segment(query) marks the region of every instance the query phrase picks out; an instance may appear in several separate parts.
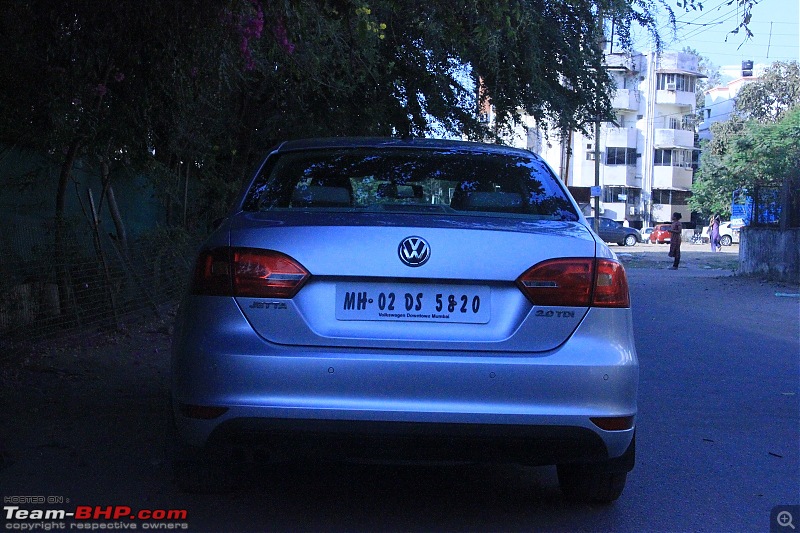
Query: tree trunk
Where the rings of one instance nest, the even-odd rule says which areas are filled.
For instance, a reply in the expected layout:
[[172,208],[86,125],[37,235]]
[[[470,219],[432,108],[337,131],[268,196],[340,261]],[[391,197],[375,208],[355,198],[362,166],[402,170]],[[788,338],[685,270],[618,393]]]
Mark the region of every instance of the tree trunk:
[[128,253],[127,232],[118,207],[110,177],[110,170],[107,160],[101,163],[101,173],[104,195],[108,203],[108,208],[112,218],[115,227],[117,240],[120,248],[126,257]]
[[106,197],[108,201],[108,206],[117,234],[117,239],[124,254],[127,255],[128,249],[127,232],[118,207],[115,197],[113,186],[110,183],[106,191]]
[[60,170],[56,200],[54,238],[54,251],[56,282],[58,286],[60,307],[66,314],[77,313],[77,307],[72,305],[71,288],[69,281],[69,271],[67,267],[65,248],[65,208],[67,188],[72,175],[72,171],[80,143],[80,139],[74,139],[68,148]]

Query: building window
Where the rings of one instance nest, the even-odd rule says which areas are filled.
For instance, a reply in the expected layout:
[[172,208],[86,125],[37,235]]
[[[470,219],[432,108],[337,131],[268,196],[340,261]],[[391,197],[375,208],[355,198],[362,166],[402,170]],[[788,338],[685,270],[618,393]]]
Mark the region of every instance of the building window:
[[655,149],[654,166],[669,166],[685,168],[692,168],[692,151],[684,149]]
[[636,150],[635,148],[614,147],[606,147],[606,165],[626,165],[635,166],[637,157]]
[[695,92],[695,76],[683,74],[669,73],[659,73],[657,76],[657,90],[671,90],[689,92]]
[[640,189],[621,186],[607,186],[603,188],[603,194],[602,201],[605,203],[624,203],[630,205],[638,205],[641,198],[641,191]]
[[667,120],[667,127],[670,129],[690,131],[694,131],[695,127],[696,120],[694,115],[684,115],[680,118],[674,117],[669,117]]
[[691,195],[691,192],[687,191],[671,190],[662,190],[654,189],[652,193],[652,201],[654,204],[675,205],[688,205],[688,199]]

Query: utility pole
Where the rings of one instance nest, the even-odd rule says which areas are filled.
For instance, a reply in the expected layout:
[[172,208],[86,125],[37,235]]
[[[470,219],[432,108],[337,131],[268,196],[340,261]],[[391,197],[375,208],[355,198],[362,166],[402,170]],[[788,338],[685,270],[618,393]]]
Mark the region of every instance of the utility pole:
[[602,60],[604,49],[604,26],[602,10],[598,10],[598,32],[595,39],[595,45],[597,46],[598,54],[597,64],[595,66],[596,79],[595,112],[594,120],[595,124],[594,139],[594,159],[595,181],[595,192],[599,194],[594,197],[594,231],[599,234],[600,204],[600,195],[602,192],[600,181],[600,165],[601,161],[600,140],[600,124],[601,120],[600,111],[601,78]]
[[[600,118],[599,114],[595,116],[594,164],[595,170],[595,187],[599,189],[600,187],[600,171],[601,153],[599,144],[600,136]],[[595,213],[594,222],[594,229],[597,234],[599,231],[600,205],[600,196],[594,196],[594,209]]]

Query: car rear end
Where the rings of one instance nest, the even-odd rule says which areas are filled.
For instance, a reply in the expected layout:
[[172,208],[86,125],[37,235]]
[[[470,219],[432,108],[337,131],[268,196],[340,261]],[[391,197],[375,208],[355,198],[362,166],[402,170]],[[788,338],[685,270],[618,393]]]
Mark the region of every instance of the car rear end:
[[[197,451],[235,450],[240,458],[278,460],[304,454],[340,458],[500,461],[560,465],[559,476],[617,476],[632,469],[638,373],[625,271],[605,245],[596,241],[568,193],[545,164],[528,152],[468,143],[379,140],[344,140],[285,144],[269,156],[239,203],[203,247],[175,331],[172,368],[173,411],[182,444]],[[607,490],[597,499],[609,501],[619,495]]]
[[662,244],[671,242],[670,224],[663,224],[655,227],[654,231],[651,233],[650,237],[651,243],[655,243]]

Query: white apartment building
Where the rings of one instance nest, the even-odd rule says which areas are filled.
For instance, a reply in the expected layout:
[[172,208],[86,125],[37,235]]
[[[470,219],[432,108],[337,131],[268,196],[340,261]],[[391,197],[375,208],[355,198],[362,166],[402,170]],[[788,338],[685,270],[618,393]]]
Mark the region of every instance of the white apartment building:
[[[679,52],[663,52],[659,55],[652,53],[606,53],[606,67],[613,77],[616,87],[613,99],[616,121],[601,123],[599,137],[596,141],[593,134],[571,133],[568,139],[543,139],[533,123],[525,123],[511,141],[514,145],[526,148],[543,156],[568,187],[587,215],[593,214],[594,204],[590,189],[598,182],[602,192],[600,214],[639,228],[670,220],[673,212],[680,212],[687,222],[691,217],[687,202],[692,181],[695,137],[696,79],[705,76],[698,72],[697,58],[693,55]],[[595,142],[599,143],[601,161],[598,180],[595,169]]]

